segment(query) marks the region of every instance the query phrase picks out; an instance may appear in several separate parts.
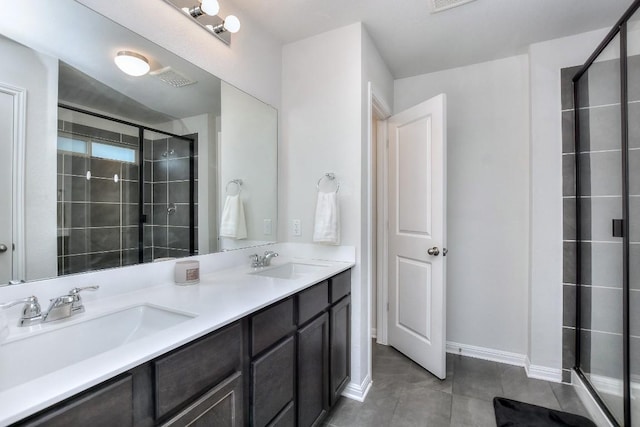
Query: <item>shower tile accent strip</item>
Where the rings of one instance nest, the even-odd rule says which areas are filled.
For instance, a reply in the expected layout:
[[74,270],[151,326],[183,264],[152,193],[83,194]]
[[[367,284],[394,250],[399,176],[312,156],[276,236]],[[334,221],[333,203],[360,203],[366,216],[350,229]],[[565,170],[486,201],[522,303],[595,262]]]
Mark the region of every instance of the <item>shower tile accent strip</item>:
[[[582,164],[580,180],[583,196],[581,200],[582,280],[584,287],[582,306],[582,363],[584,372],[591,372],[591,361],[598,370],[597,375],[613,378],[620,376],[622,356],[622,320],[605,315],[622,311],[622,243],[620,238],[613,238],[611,232],[611,219],[622,217],[621,183],[619,176],[621,158],[620,145],[621,140],[619,90],[605,86],[606,76],[615,75],[617,61],[603,61],[595,64],[589,72],[589,92],[580,98],[585,101],[579,108],[582,145],[580,153]],[[570,382],[570,371],[575,362],[576,258],[577,243],[575,209],[576,201],[574,167],[575,154],[574,137],[574,110],[572,88],[572,78],[580,67],[561,69],[562,105],[563,223],[563,295],[562,356],[563,382]],[[631,218],[640,218],[640,102],[640,91],[631,89],[629,107],[630,179],[630,200]],[[640,266],[631,264],[631,303],[640,303],[640,283],[634,283],[640,276]],[[631,312],[631,349],[640,349],[640,316]],[[640,252],[640,227],[637,220],[631,222],[631,260],[636,251]],[[640,359],[640,353],[631,351],[635,358]],[[635,364],[636,370],[640,363],[639,359]]]
[[[58,275],[70,274],[99,269],[138,264],[138,233],[139,165],[130,163],[103,159],[65,152],[59,152],[57,157],[58,209]],[[149,225],[145,224],[144,262],[148,262],[160,257],[180,257],[189,255],[188,201],[189,177],[189,151],[187,142],[165,138],[158,141],[158,146],[166,147],[159,155],[171,149],[177,154],[169,159],[164,158],[165,175],[158,174],[158,183],[152,180],[154,164],[151,147],[156,141],[145,141],[145,209]],[[70,135],[79,135],[97,140],[115,142],[138,149],[138,137],[58,120],[58,130]],[[159,228],[148,210],[149,205],[164,213],[164,222]],[[167,208],[172,201],[177,206],[175,218],[167,217]],[[87,180],[87,171],[91,171],[91,179]],[[114,182],[114,173],[118,175],[118,182]],[[164,190],[164,197],[160,196],[160,189]]]

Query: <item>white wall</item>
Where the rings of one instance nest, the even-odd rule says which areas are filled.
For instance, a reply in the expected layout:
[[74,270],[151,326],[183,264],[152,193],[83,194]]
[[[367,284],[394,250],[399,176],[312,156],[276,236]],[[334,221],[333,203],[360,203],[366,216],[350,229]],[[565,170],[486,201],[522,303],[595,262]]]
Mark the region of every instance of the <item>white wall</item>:
[[[228,194],[225,187],[231,180],[239,179],[243,181],[241,195],[244,206],[247,230],[247,240],[232,242],[221,241],[222,249],[226,248],[228,243],[246,247],[247,241],[254,242],[275,241],[277,237],[277,166],[277,111],[270,106],[256,101],[253,97],[222,81],[221,94],[221,136],[219,149],[220,163],[218,193],[220,197],[218,218],[220,218],[226,195],[237,195],[237,188],[235,184],[230,185]],[[272,230],[270,234],[264,234],[264,220],[272,220]]]
[[218,40],[206,30],[192,22],[169,4],[162,1],[130,0],[79,0],[79,2],[130,29],[220,78],[265,102],[280,108],[280,98],[281,44],[274,37],[267,33],[239,10],[232,9],[233,3],[221,2],[220,16],[235,14],[241,19],[242,29],[232,36],[231,46],[226,45]]
[[522,55],[514,57],[403,79],[395,80],[395,111],[399,112],[440,93],[447,94],[447,214],[447,238],[449,251],[447,257],[447,341],[525,355],[527,349],[529,190],[529,102],[528,56]]
[[[0,39],[0,57],[5,59],[0,70],[0,82],[26,90],[26,111],[25,184],[25,223],[26,277],[20,278],[30,280],[57,276],[57,255],[56,210],[57,123],[58,61],[54,58],[41,54],[5,39]],[[5,190],[10,192],[10,185]]]
[[562,149],[560,68],[583,64],[606,35],[607,29],[591,32],[531,45],[529,50],[531,90],[531,140],[530,165],[531,171],[530,194],[530,282],[529,357],[533,365],[545,366],[560,370],[562,363],[562,175]]
[[[347,391],[354,397],[361,397],[370,379],[370,333],[369,310],[370,298],[366,273],[362,265],[368,243],[363,232],[366,226],[366,193],[365,148],[368,140],[366,79],[373,79],[384,96],[389,96],[391,84],[390,74],[377,54],[361,24],[357,23],[283,46],[281,130],[279,193],[279,231],[284,240],[295,242],[311,242],[316,201],[316,182],[325,172],[334,172],[340,184],[339,198],[342,228],[342,244],[356,246],[356,264],[352,274],[352,345],[351,384]],[[291,234],[292,219],[301,219],[302,235],[298,237]]]

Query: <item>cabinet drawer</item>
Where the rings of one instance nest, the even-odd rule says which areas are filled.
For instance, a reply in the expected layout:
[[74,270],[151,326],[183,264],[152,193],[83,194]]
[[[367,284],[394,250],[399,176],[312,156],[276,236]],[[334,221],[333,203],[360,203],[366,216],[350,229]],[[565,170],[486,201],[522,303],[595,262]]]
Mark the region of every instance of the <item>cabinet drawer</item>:
[[251,355],[254,356],[266,349],[295,330],[293,297],[273,305],[253,316],[251,323],[251,336],[252,350]]
[[239,427],[244,425],[242,406],[243,397],[242,388],[242,377],[241,373],[237,372],[212,389],[191,405],[175,417],[163,425],[163,427],[201,426],[232,427]]
[[241,370],[242,332],[240,322],[236,323],[153,362],[155,373],[155,387],[156,419],[161,418],[180,406],[196,397],[205,390],[215,385],[234,372]]
[[324,281],[298,294],[298,325],[301,325],[305,323],[327,308],[329,302],[328,281]]
[[294,398],[295,347],[294,342],[294,337],[290,337],[252,363],[252,418],[254,427],[264,427],[276,417]]
[[347,270],[335,276],[330,279],[331,298],[330,300],[332,304],[338,301],[348,294],[350,293],[351,285],[351,270]]
[[133,383],[131,375],[127,376],[109,384],[98,386],[79,396],[59,405],[39,416],[18,424],[24,426],[41,426],[54,427],[83,426],[108,427],[116,425],[120,427],[133,426]]

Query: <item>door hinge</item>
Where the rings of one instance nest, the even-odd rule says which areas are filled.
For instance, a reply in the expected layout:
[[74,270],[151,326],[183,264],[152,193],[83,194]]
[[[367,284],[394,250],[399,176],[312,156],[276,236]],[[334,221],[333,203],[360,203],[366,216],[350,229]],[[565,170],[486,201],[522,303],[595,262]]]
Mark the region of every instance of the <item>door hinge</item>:
[[387,311],[389,311],[389,302],[387,302],[386,307]]

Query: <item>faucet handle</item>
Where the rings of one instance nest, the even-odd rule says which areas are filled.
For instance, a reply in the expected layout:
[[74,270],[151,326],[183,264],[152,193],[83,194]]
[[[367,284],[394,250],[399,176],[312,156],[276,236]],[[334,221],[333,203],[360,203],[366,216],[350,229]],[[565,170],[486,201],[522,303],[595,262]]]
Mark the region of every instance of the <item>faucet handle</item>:
[[96,286],[90,286],[78,288],[79,287],[74,288],[69,291],[69,295],[70,295],[74,296],[79,294],[82,290],[83,291],[87,290],[94,291],[99,289],[99,285],[94,285]]
[[3,303],[0,303],[0,309],[8,308],[19,304],[24,303],[22,314],[21,318],[19,322],[19,327],[29,323],[34,320],[39,319],[42,314],[40,305],[36,296],[31,296],[29,297]]
[[90,286],[78,288],[78,287],[74,288],[69,291],[69,295],[73,300],[71,310],[74,312],[84,312],[84,306],[80,296],[80,292],[87,290],[91,291],[95,291],[99,289],[98,285]]

